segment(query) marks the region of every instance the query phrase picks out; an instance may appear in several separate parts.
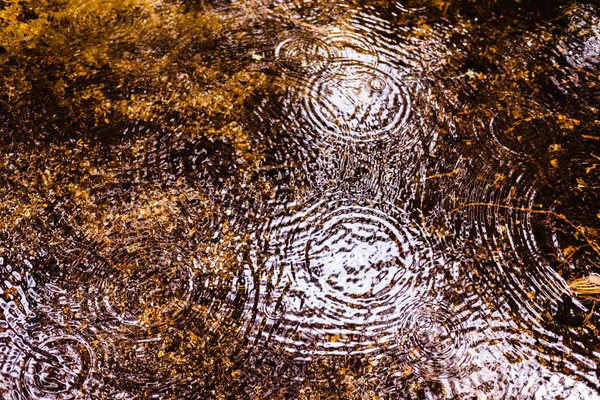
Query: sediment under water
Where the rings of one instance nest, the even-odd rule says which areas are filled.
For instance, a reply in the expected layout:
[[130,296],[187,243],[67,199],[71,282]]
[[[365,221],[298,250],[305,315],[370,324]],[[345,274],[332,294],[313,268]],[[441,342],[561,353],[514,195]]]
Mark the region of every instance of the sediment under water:
[[594,1],[539,2],[534,0],[488,2],[429,0],[383,1],[300,1],[0,0],[0,394],[4,399],[378,399],[393,398],[600,399],[597,299],[569,289],[569,282],[600,272],[600,125],[599,121],[600,5]]

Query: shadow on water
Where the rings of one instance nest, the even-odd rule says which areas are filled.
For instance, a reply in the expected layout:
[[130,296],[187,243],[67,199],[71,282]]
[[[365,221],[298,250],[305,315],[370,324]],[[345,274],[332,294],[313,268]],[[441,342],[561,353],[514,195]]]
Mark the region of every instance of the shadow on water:
[[201,399],[216,398],[307,399],[460,398],[599,398],[598,279],[600,272],[600,139],[598,75],[600,60],[600,5],[594,2],[404,0],[400,1],[293,1],[0,0],[0,271],[0,395],[6,399]]

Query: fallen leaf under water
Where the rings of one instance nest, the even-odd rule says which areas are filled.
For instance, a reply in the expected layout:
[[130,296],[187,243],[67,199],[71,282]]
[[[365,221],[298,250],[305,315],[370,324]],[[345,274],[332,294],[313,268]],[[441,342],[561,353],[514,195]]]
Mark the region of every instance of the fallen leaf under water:
[[568,282],[568,286],[572,289],[573,294],[578,295],[593,295],[600,294],[600,275],[592,273],[586,277],[573,280]]

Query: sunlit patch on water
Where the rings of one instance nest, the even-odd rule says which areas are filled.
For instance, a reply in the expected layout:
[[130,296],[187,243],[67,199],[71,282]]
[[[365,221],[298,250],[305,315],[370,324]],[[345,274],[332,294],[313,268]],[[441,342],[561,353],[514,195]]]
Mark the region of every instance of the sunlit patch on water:
[[337,61],[349,60],[352,61],[357,61],[368,64],[375,65],[378,63],[380,56],[369,35],[363,35],[349,31],[338,31],[332,30],[323,40],[329,45],[332,50],[333,58]]
[[403,212],[390,205],[330,197],[309,206],[289,209],[285,214],[276,217],[257,234],[256,264],[252,273],[257,274],[258,291],[268,328],[256,334],[283,344],[287,350],[301,355],[320,354],[349,354],[376,351],[382,340],[389,340],[396,319],[401,318],[396,312],[401,297],[418,285],[427,286],[428,271],[436,261],[426,234]]
[[292,101],[300,108],[293,116],[307,120],[309,126],[305,129],[320,140],[326,140],[329,135],[345,141],[363,142],[394,138],[398,138],[402,145],[408,147],[419,136],[415,133],[406,132],[405,126],[411,114],[411,99],[405,81],[409,79],[406,74],[390,65],[380,63],[375,50],[364,37],[350,33],[338,32],[327,36],[306,40],[302,38],[286,39],[277,46],[276,54],[281,62],[293,71],[301,70],[305,73]]
[[[396,78],[397,72],[380,64],[376,67],[354,61],[341,61],[330,65],[327,72],[307,80],[306,85],[302,90],[302,115],[308,119],[316,135],[332,135],[344,140],[355,141],[370,141],[405,135],[404,129],[411,112],[411,104],[409,95],[403,84]],[[410,140],[404,140],[404,146],[410,146]]]
[[0,257],[0,268],[2,280],[0,304],[4,318],[1,323],[2,333],[9,342],[15,338],[21,345],[21,350],[28,350],[29,346],[28,319],[34,315],[33,303],[37,300],[36,289],[37,284],[31,274],[33,266],[29,260],[20,260],[8,252],[3,251],[4,255]]
[[504,299],[500,296],[494,296],[488,303],[480,283],[473,281],[473,266],[466,261],[454,259],[452,249],[443,244],[444,252],[444,259],[433,278],[431,286],[408,292],[397,310],[398,317],[394,333],[394,341],[390,351],[383,360],[387,364],[400,366],[394,374],[399,396],[405,395],[410,386],[423,381],[436,382],[443,388],[449,398],[456,396],[455,389],[463,385],[475,387],[496,376],[495,371],[503,369],[500,365],[510,362],[504,357],[514,351],[507,340],[514,328],[504,320],[502,312],[505,307]]
[[91,378],[92,370],[101,364],[96,358],[99,349],[93,349],[90,343],[90,338],[95,336],[79,321],[66,319],[64,315],[60,318],[54,318],[61,313],[46,305],[40,306],[41,297],[37,293],[40,287],[31,274],[37,263],[3,251],[4,256],[0,256],[0,271],[2,278],[0,305],[3,317],[0,327],[0,383],[11,399],[45,399],[52,400],[81,398],[85,393],[91,393],[92,385]]
[[[579,399],[584,398],[597,398],[596,384],[585,382],[587,378],[570,377],[567,366],[563,371],[553,371],[550,366],[553,361],[540,362],[540,358],[536,358],[536,351],[532,349],[516,350],[514,345],[498,344],[491,341],[473,354],[472,360],[480,360],[481,367],[467,379],[456,380],[451,383],[443,382],[444,394],[440,394],[439,398],[451,399],[470,395],[475,392],[486,392],[493,393],[493,398],[539,399],[550,398],[567,394],[567,398]],[[512,342],[521,342],[534,341],[534,339],[525,335],[504,333],[504,337]],[[593,381],[598,380],[591,374],[587,376]]]
[[427,12],[431,3],[432,2],[420,0],[403,0],[394,2],[395,5],[400,11],[408,13],[413,13],[418,14]]
[[596,10],[592,7],[585,5],[579,5],[566,17],[568,25],[567,32],[568,34],[561,38],[556,48],[557,51],[572,67],[579,68],[593,69],[595,65],[600,64],[600,21]]

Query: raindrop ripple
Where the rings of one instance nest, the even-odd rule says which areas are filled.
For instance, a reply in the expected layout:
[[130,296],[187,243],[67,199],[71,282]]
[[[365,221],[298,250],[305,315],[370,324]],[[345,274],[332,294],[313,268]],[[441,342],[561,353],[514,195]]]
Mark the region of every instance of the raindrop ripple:
[[407,305],[402,313],[404,317],[397,325],[396,338],[399,353],[405,356],[414,373],[429,380],[440,380],[460,376],[466,372],[468,367],[471,363],[469,350],[472,345],[469,332],[465,323],[469,313],[468,309],[461,313],[457,313],[449,303],[443,301],[439,302],[425,301],[413,301]]
[[74,336],[49,337],[36,348],[34,353],[28,355],[21,373],[20,383],[23,393],[30,399],[72,399],[80,396],[80,389],[88,378],[93,362],[92,352],[89,346],[84,340]]
[[275,49],[275,56],[279,65],[285,71],[291,74],[307,74],[316,73],[322,70],[327,66],[331,59],[331,53],[328,45],[320,39],[310,35],[296,35],[298,36],[289,37],[281,41]]
[[[396,79],[397,74],[390,68],[385,68],[381,63],[377,67],[367,64],[354,61],[339,61],[331,64],[328,70],[309,79],[301,91],[303,99],[300,105],[301,116],[308,120],[315,135],[333,136],[346,141],[365,142],[388,139],[394,136],[401,136],[400,141],[407,148],[417,137],[411,137],[405,130],[411,111],[411,102],[409,94],[403,83]],[[405,133],[409,137],[402,137]]]
[[[114,332],[135,339],[147,339],[159,336],[170,328],[182,329],[200,317],[199,310],[204,301],[209,305],[219,297],[216,293],[206,293],[207,289],[200,284],[203,271],[198,260],[194,254],[167,240],[132,239],[116,247],[105,248],[101,245],[84,249],[72,263],[67,265],[69,272],[76,283],[83,307],[99,327],[108,332]],[[215,294],[215,299],[210,296]]]
[[325,355],[377,352],[379,345],[391,341],[394,321],[400,317],[395,314],[402,294],[410,290],[426,277],[433,260],[433,253],[425,233],[402,211],[389,204],[329,198],[301,208],[297,212],[280,215],[267,224],[257,238],[257,252],[262,258],[255,257],[255,278],[262,314],[255,325],[264,331],[255,333],[256,337],[269,337],[282,345],[288,351],[302,355],[320,354]]

